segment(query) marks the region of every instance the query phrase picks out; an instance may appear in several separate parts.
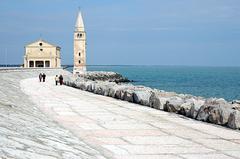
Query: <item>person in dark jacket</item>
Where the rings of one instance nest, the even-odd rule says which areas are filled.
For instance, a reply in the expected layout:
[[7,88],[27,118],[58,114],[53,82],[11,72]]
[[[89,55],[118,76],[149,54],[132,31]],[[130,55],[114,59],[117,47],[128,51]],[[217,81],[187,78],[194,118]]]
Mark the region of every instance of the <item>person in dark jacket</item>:
[[41,83],[43,76],[42,78],[42,73],[40,73],[39,76],[39,80]]
[[61,74],[59,77],[59,82],[61,86],[63,83],[63,76]]
[[42,74],[43,82],[45,82],[46,75],[45,74],[45,73]]

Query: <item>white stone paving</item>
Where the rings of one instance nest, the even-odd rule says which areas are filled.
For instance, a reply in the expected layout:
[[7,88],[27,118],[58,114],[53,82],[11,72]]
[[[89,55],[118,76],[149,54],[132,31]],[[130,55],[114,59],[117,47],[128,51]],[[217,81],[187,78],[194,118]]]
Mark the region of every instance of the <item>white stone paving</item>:
[[[37,77],[40,72],[45,72],[47,76],[59,74],[68,74],[68,72],[58,69],[35,69],[33,70],[6,71],[0,71],[0,144],[0,159],[104,159],[103,154],[86,144],[72,133],[58,124],[39,110],[34,103],[30,100],[28,96],[21,91],[20,80],[28,78]],[[67,112],[70,118],[69,112],[72,110],[70,109],[65,110],[66,106],[61,99],[52,101],[51,99],[39,97],[37,105],[49,112],[50,116],[56,114],[53,108],[62,113]],[[44,91],[45,87],[39,88],[39,91]],[[48,105],[43,105],[42,99]],[[37,91],[32,96],[37,96]],[[71,114],[71,119],[73,118],[73,114]],[[75,116],[78,117],[77,112]],[[54,97],[54,94],[50,95]]]
[[65,86],[55,86],[53,81],[49,81],[40,84],[36,78],[34,79],[26,79],[21,82],[21,87],[24,92],[29,95],[39,108],[51,118],[67,129],[71,131],[82,140],[89,144],[110,158],[121,159],[156,159],[160,158],[167,159],[198,159],[202,158],[211,159],[227,159],[240,158],[240,132],[232,130],[222,127],[189,119],[181,116],[122,101],[107,97],[94,94]]

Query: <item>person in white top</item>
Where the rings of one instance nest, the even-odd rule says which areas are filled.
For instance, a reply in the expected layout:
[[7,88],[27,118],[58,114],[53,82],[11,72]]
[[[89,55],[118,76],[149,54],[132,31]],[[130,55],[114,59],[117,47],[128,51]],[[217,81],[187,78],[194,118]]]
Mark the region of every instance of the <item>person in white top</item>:
[[56,75],[55,80],[55,84],[58,85],[59,79],[58,75]]

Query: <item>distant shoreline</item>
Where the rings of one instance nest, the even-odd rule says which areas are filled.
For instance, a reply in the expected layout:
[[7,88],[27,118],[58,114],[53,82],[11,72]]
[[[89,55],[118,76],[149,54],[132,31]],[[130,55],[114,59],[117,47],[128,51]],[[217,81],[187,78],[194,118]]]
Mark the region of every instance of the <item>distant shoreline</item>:
[[[111,64],[105,64],[107,65],[99,64],[101,65],[95,64],[97,65],[86,65],[88,68],[88,66],[92,67],[97,66],[111,66],[130,67],[142,66],[149,67],[153,66],[166,67],[192,67],[196,68],[194,67],[209,68],[240,68],[240,66],[215,66],[199,65],[160,65],[162,64],[158,65],[135,65],[115,64],[117,65]],[[0,68],[5,67],[20,67],[23,65],[19,64],[0,64]],[[65,67],[73,67],[73,65],[71,65],[65,64],[67,65],[62,65],[63,69]]]

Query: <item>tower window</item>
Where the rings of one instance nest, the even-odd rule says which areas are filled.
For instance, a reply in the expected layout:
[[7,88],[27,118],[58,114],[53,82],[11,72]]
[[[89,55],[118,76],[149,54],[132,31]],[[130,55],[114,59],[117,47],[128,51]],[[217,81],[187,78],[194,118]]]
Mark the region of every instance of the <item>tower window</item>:
[[78,33],[77,36],[77,38],[81,38],[83,35],[84,34]]
[[40,49],[40,51],[43,51],[43,49]]
[[79,56],[81,56],[81,53],[79,51]]
[[39,43],[40,46],[42,46],[42,43]]
[[79,65],[81,62],[81,60],[79,60]]

